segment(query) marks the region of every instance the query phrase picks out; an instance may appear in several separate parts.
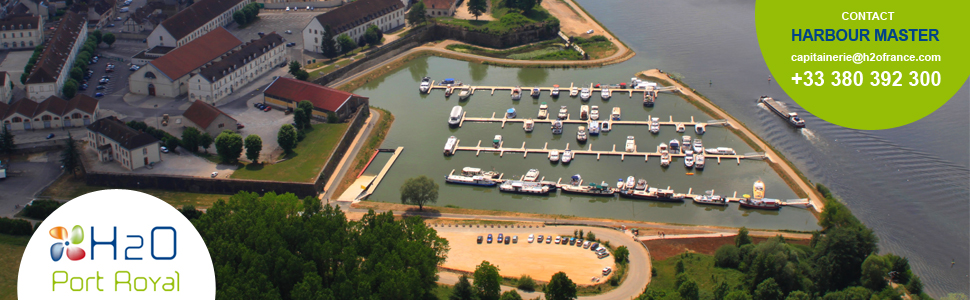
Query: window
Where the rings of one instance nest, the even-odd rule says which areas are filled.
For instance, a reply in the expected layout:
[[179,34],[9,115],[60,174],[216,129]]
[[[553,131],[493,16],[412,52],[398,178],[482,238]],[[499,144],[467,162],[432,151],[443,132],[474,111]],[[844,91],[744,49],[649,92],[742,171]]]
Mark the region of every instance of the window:
[[143,148],[143,154],[147,155],[147,148]]

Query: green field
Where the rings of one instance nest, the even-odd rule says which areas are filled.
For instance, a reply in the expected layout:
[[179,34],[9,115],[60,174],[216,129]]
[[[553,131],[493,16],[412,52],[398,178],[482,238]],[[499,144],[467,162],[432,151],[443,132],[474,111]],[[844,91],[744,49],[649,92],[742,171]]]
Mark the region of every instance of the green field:
[[519,14],[519,10],[513,10],[514,14],[503,19],[510,13],[510,9],[505,7],[503,0],[492,0],[492,15],[497,21],[472,20],[456,19],[448,17],[435,19],[436,22],[461,26],[469,29],[475,31],[498,34],[500,35],[524,25],[556,19],[550,13],[537,4],[532,10]]
[[350,123],[326,123],[313,125],[312,129],[308,129],[304,140],[300,142],[292,154],[286,156],[285,161],[274,164],[249,164],[237,170],[232,174],[230,178],[241,179],[266,180],[296,182],[312,182],[320,172],[343,135],[349,127]]
[[0,300],[17,299],[17,292],[16,287],[20,261],[29,238],[28,236],[13,236],[0,234]]
[[701,299],[707,299],[702,295],[709,293],[715,289],[717,282],[726,281],[731,287],[742,284],[745,275],[740,271],[736,269],[718,268],[714,266],[715,260],[713,256],[709,255],[694,253],[688,253],[671,257],[661,261],[653,261],[653,267],[656,271],[656,276],[652,277],[648,289],[656,291],[664,291],[668,294],[676,294],[677,289],[676,282],[676,266],[677,262],[682,260],[684,264],[685,273],[689,275],[698,285],[701,291]]

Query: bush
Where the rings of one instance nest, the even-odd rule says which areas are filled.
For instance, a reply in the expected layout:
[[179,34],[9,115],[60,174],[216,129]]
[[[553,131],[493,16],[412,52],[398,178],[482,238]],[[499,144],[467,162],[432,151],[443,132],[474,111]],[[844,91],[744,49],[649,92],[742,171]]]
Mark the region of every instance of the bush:
[[517,280],[517,285],[515,286],[519,289],[526,291],[531,291],[529,292],[535,291],[536,285],[536,283],[532,277],[527,275],[523,275]]
[[715,266],[723,268],[737,268],[740,262],[740,253],[739,249],[735,245],[727,244],[717,249],[715,256]]
[[58,208],[64,204],[60,202],[53,200],[35,200],[32,204],[25,207],[23,211],[25,216],[29,218],[41,220],[45,219]]
[[608,40],[605,36],[601,35],[591,36],[590,40],[594,42],[601,42],[608,41]]
[[501,17],[500,23],[507,27],[518,27],[526,24],[533,23],[533,21],[522,15],[517,13],[510,12]]
[[30,222],[25,220],[19,219],[12,219],[4,217],[5,218],[0,218],[0,234],[17,235],[24,236],[33,234],[33,227]]

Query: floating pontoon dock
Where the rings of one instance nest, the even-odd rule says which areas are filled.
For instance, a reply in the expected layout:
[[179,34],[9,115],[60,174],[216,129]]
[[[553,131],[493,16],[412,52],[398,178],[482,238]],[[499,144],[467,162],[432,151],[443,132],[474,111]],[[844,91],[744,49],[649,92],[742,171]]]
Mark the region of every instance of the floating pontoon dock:
[[[398,147],[395,149],[379,149],[378,152],[393,152],[393,154],[382,169],[372,180],[368,179],[361,181],[360,179],[343,194],[340,197],[338,201],[354,201],[363,199],[372,194],[389,170],[393,164],[403,151],[403,147]],[[364,179],[365,176],[359,177]]]
[[[556,120],[552,118],[546,119],[522,118],[510,118],[504,117],[496,119],[494,111],[491,117],[485,118],[466,117],[467,112],[463,112],[459,123],[459,127],[463,126],[463,123],[467,121],[470,122],[501,123],[503,129],[507,123],[521,123],[527,120],[531,120],[536,123],[548,123],[550,124]],[[695,121],[692,115],[690,122],[675,122],[670,115],[668,121],[658,121],[659,125],[664,126],[676,126],[680,125],[687,126],[694,126],[699,124],[703,127],[710,126],[724,126],[731,125],[724,120],[712,120],[705,122],[699,122]],[[652,116],[648,116],[646,121],[617,120],[615,121],[609,120],[597,121],[601,123],[610,123],[610,125],[636,125],[647,126],[651,125]],[[565,124],[578,124],[585,125],[595,120],[588,120],[570,119],[571,113],[566,119],[558,120]]]
[[[498,152],[502,157],[506,153],[523,153],[523,157],[527,157],[528,153],[541,153],[547,155],[552,151],[558,151],[561,153],[565,150],[571,150],[568,142],[564,150],[552,149],[548,149],[548,142],[546,142],[542,148],[526,148],[526,142],[523,142],[521,147],[515,148],[510,148],[504,147],[504,142],[500,143],[499,147],[481,146],[482,142],[480,139],[476,146],[466,146],[456,145],[456,152],[461,151],[474,151],[477,157],[483,152]],[[620,156],[621,160],[625,160],[625,156],[638,157],[643,157],[645,162],[652,156],[657,157],[661,156],[661,152],[625,152],[622,148],[617,152],[616,145],[612,145],[612,150],[593,150],[593,145],[589,143],[586,150],[572,150],[573,155],[595,155],[598,161],[603,155],[614,156]],[[764,160],[768,157],[762,153],[751,153],[743,155],[732,155],[710,154],[704,153],[705,157],[709,159],[716,159],[719,165],[722,159],[728,160],[735,159],[739,165],[741,159],[745,159]],[[670,157],[685,157],[683,153],[676,154],[670,153]]]
[[[495,91],[502,91],[507,90],[511,92],[516,86],[482,86],[460,85],[435,85],[435,81],[432,79],[429,90],[425,93],[431,93],[434,89],[439,89],[447,91],[452,91],[459,89],[468,88],[472,96],[477,91],[488,91],[490,95],[494,95]],[[639,88],[618,88],[607,86],[610,96],[616,93],[627,93],[630,98],[636,93],[654,93],[663,92],[676,93],[680,92],[679,88],[671,86],[672,87],[653,86],[647,89]],[[573,87],[581,88],[589,88],[591,93],[601,93],[602,86],[599,88],[594,88],[594,84],[590,83],[588,87],[586,86],[579,87],[571,83],[569,88],[564,87],[560,87],[560,92],[565,91],[568,93]],[[554,87],[537,87],[542,92],[551,92]],[[530,91],[536,87],[520,86],[519,87],[523,92]]]

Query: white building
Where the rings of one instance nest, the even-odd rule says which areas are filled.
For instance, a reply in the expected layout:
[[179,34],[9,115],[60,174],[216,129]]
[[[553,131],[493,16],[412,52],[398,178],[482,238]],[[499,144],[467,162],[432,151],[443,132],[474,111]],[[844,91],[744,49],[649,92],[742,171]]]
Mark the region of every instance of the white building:
[[43,19],[37,16],[10,16],[0,21],[0,44],[4,50],[13,49],[30,49],[43,43]]
[[200,71],[189,79],[189,101],[201,100],[209,104],[214,104],[232,93],[237,89],[285,62],[285,50],[283,38],[274,32],[266,35],[260,39],[247,43],[240,48],[224,56],[218,61],[202,67]]
[[53,35],[47,43],[46,47],[40,56],[25,83],[28,97],[35,101],[40,101],[51,96],[60,95],[64,84],[69,78],[68,74],[74,62],[76,56],[83,44],[88,32],[86,17],[68,10],[63,16],[58,27]]
[[426,15],[432,17],[453,16],[455,12],[457,4],[457,0],[420,0],[425,4],[426,10]]
[[129,75],[129,89],[131,93],[144,95],[168,97],[174,98],[188,93],[189,78],[202,67],[239,46],[243,43],[221,26],[199,38],[171,51],[164,55],[151,61],[143,67]]
[[99,101],[87,95],[79,94],[70,100],[64,100],[56,96],[51,96],[42,102],[38,103],[26,98],[21,99],[9,105],[0,102],[0,117],[3,121],[4,126],[9,130],[21,130],[44,129],[67,127],[80,127],[88,125],[98,117]]
[[96,121],[87,127],[88,131],[87,139],[91,142],[91,146],[97,149],[100,162],[116,161],[129,171],[161,161],[159,140],[147,133],[137,131],[129,127],[123,122],[113,117],[108,117]]
[[161,22],[152,32],[147,39],[149,49],[157,46],[180,47],[202,36],[215,29],[225,25],[233,21],[232,14],[253,1],[251,0],[201,0]]
[[346,34],[356,41],[361,40],[368,26],[375,25],[383,31],[387,31],[405,25],[405,12],[406,6],[399,0],[357,0],[326,13],[318,15],[310,21],[303,31],[304,50],[322,54],[321,43],[325,26],[329,26],[333,32],[334,40],[342,34]]

